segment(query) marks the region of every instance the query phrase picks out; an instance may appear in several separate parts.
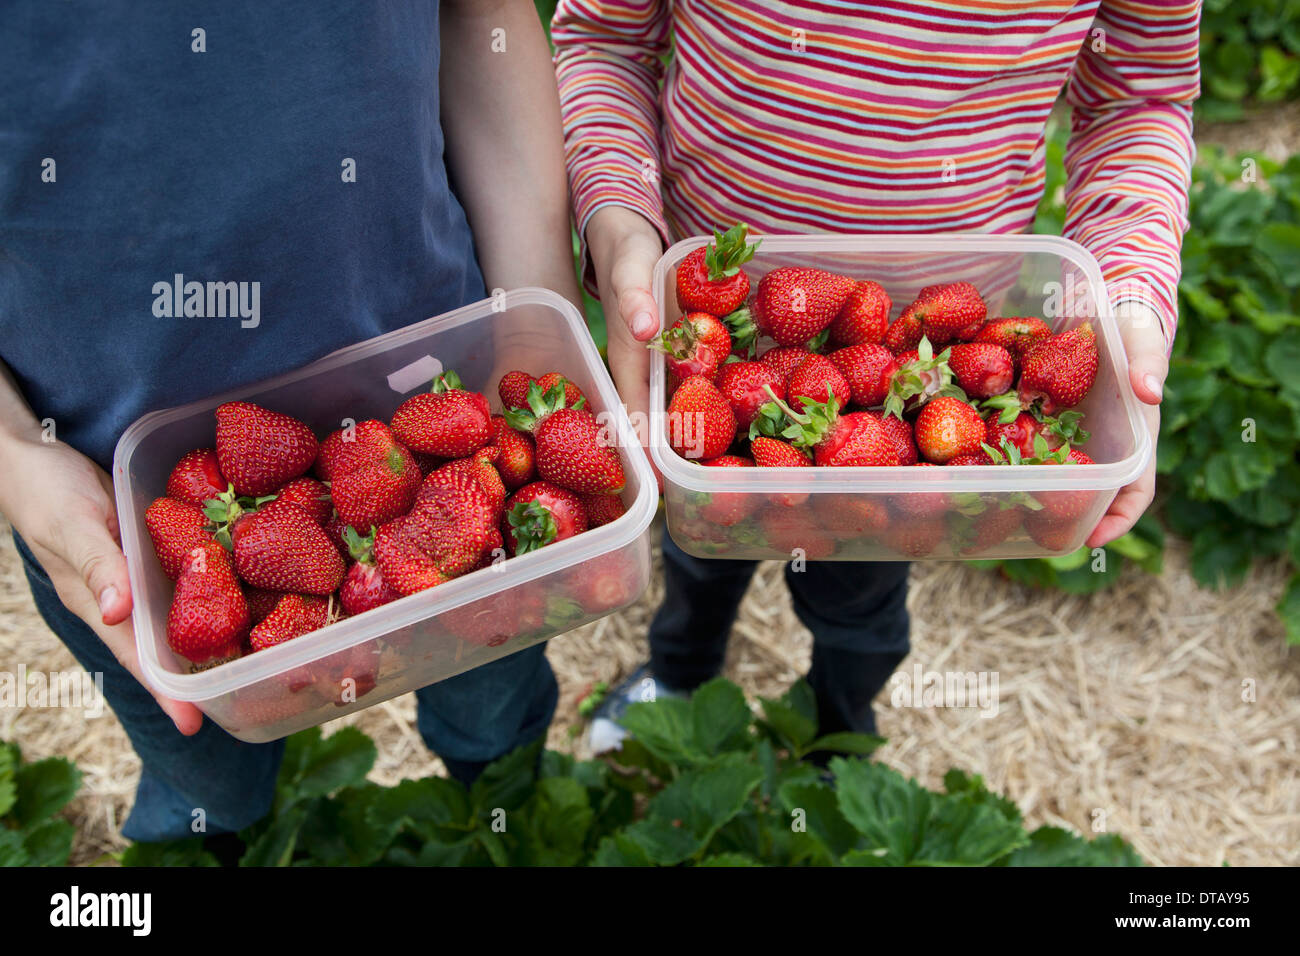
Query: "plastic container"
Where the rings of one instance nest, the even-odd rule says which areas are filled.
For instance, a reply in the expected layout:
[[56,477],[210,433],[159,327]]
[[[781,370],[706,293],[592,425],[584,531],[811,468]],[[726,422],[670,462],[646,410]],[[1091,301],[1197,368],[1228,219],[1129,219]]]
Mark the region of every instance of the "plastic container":
[[[651,374],[651,456],[663,476],[667,526],[674,540],[691,555],[716,558],[838,560],[963,559],[1043,557],[1068,553],[1079,548],[1119,490],[1143,473],[1153,450],[1127,375],[1125,354],[1096,259],[1076,243],[1048,236],[765,235],[753,261],[746,268],[754,282],[771,269],[784,265],[817,267],[880,283],[891,296],[895,318],[926,284],[967,280],[977,287],[988,304],[990,316],[1038,316],[1060,332],[1089,320],[1095,325],[1100,361],[1095,384],[1079,407],[1092,440],[1081,447],[1098,463],[1094,466],[785,468],[710,469],[678,456],[668,444],[664,358],[655,352]],[[689,252],[710,240],[697,236],[673,245],[656,264],[654,283],[662,329],[681,316],[674,295],[677,266]],[[1069,494],[1073,521],[1050,519],[1042,501],[1060,505]]]
[[[171,698],[194,702],[205,715],[240,739],[256,743],[272,740],[458,674],[535,644],[633,603],[648,583],[650,552],[648,529],[657,505],[656,482],[581,316],[567,301],[544,289],[520,289],[340,350],[301,370],[214,398],[143,416],[126,430],[116,447],[113,473],[123,544],[132,583],[134,627],[143,674],[152,687]],[[186,451],[214,443],[214,409],[224,401],[244,399],[300,418],[322,436],[346,419],[388,418],[405,397],[426,388],[442,368],[455,368],[468,388],[482,391],[499,412],[495,384],[502,373],[519,367],[536,375],[557,369],[579,385],[621,449],[627,480],[623,498],[628,512],[617,521],[562,542],[511,559],[235,661],[195,674],[165,643],[166,621],[173,588],[155,557],[143,518],[147,505],[163,492],[169,470]]]

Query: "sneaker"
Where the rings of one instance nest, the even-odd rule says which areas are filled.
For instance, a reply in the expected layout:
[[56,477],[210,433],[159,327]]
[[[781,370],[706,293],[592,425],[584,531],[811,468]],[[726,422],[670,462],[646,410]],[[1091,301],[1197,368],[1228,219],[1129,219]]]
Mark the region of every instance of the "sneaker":
[[641,702],[652,702],[662,697],[685,698],[687,693],[670,687],[654,678],[648,664],[640,667],[608,692],[594,712],[587,733],[587,740],[593,756],[620,749],[622,742],[630,733],[619,723],[630,704]]

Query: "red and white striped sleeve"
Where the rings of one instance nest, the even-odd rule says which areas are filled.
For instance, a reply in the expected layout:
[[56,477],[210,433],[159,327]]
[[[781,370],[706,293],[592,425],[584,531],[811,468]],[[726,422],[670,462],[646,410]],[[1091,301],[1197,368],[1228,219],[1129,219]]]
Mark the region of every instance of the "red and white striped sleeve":
[[1199,93],[1199,46],[1200,0],[1103,0],[1069,82],[1068,99],[1072,107],[1071,133],[1065,159],[1067,173],[1065,235],[1088,248],[1099,261],[1114,303],[1144,297],[1159,313],[1170,348],[1176,331],[1181,239],[1187,227],[1188,197],[1193,159],[1192,104]]

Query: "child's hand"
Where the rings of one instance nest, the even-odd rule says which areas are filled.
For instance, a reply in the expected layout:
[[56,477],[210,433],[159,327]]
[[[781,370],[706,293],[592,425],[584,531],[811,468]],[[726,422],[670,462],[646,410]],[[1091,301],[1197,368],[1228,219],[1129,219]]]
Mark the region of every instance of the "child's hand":
[[648,438],[649,375],[650,357],[646,344],[658,332],[658,310],[651,291],[653,269],[662,252],[662,242],[656,229],[640,215],[624,207],[607,206],[592,214],[586,228],[586,238],[595,273],[607,324],[609,366],[614,381],[643,442]]
[[[1140,303],[1132,301],[1120,304],[1117,315],[1129,362],[1129,374],[1154,446],[1158,436],[1163,385],[1168,372],[1167,345],[1163,328],[1155,312]],[[1139,478],[1121,490],[1087,541],[1088,548],[1099,547],[1129,531],[1151,502],[1154,494],[1156,461],[1154,449],[1149,465]]]
[[[0,507],[46,571],[61,601],[99,636],[122,665],[143,684],[130,617],[132,601],[126,564],[121,548],[110,476],[87,458],[62,442],[44,442],[38,437],[5,433],[0,434]],[[193,704],[168,699],[155,694],[155,699],[184,735],[197,733],[203,716]]]

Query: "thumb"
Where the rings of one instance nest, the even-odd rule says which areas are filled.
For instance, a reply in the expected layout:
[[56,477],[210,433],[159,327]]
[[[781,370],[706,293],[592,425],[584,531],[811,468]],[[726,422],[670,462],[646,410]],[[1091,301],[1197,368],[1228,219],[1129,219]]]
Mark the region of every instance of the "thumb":
[[650,247],[643,249],[638,246],[619,256],[613,266],[610,276],[611,291],[621,319],[636,340],[644,342],[652,338],[658,330],[659,324],[657,304],[651,291],[653,272],[658,256],[657,251]]
[[110,626],[121,623],[131,614],[132,603],[128,573],[125,558],[106,525],[79,523],[75,532],[67,538],[66,558],[77,572],[96,601],[104,624]]
[[1154,311],[1144,307],[1139,309],[1135,303],[1131,312],[1120,317],[1126,320],[1122,326],[1122,336],[1129,361],[1129,373],[1131,384],[1139,400],[1148,405],[1158,405],[1162,400],[1164,383],[1168,373],[1167,343],[1161,324]]

